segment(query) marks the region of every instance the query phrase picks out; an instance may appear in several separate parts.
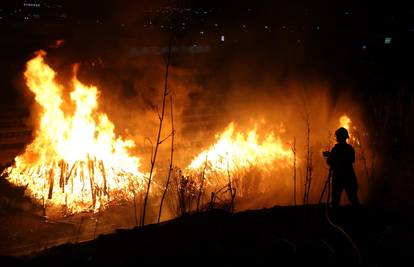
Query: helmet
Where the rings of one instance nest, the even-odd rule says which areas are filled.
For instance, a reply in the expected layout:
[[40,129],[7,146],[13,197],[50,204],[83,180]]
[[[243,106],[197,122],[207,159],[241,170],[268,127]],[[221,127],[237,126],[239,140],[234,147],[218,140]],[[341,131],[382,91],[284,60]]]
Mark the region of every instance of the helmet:
[[336,130],[335,134],[337,137],[341,138],[341,137],[346,139],[349,138],[348,130],[345,128],[344,127],[340,127],[340,128]]

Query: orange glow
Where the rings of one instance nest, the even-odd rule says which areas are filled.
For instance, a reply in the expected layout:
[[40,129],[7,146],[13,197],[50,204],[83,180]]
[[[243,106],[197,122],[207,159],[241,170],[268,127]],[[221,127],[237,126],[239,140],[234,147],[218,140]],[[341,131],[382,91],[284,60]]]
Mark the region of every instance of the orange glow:
[[[97,112],[99,91],[96,87],[83,85],[75,76],[72,80],[72,90],[70,94],[70,103],[65,103],[62,96],[64,87],[56,82],[56,72],[44,62],[45,52],[40,51],[35,58],[28,61],[24,75],[28,87],[35,95],[35,100],[42,108],[40,126],[35,135],[33,142],[27,146],[23,154],[15,158],[15,166],[6,169],[10,183],[20,186],[27,186],[26,193],[42,204],[61,207],[65,207],[67,212],[72,213],[84,211],[96,211],[106,206],[109,202],[131,199],[137,191],[142,190],[144,181],[144,174],[139,171],[140,159],[129,154],[128,150],[136,145],[133,141],[116,136],[114,132],[115,127],[106,114]],[[74,113],[64,112],[62,108],[64,104],[73,107]]]
[[339,120],[339,126],[342,127],[343,127],[348,130],[349,137],[349,141],[352,143],[355,143],[359,145],[359,142],[352,133],[353,130],[356,130],[356,128],[355,126],[351,127],[352,123],[352,120],[345,114],[341,116]]
[[350,130],[350,126],[352,122],[350,118],[345,114],[341,116],[339,120],[340,126],[341,127],[343,127],[349,131]]
[[339,123],[340,127],[343,127],[349,131],[349,127],[350,127],[352,122],[350,118],[346,115],[342,115],[339,119]]
[[58,40],[55,40],[53,44],[50,45],[50,47],[54,48],[58,48],[64,45],[65,41],[61,39],[56,39]]
[[281,139],[270,132],[262,140],[257,132],[257,126],[245,133],[235,131],[235,123],[230,123],[224,131],[216,136],[217,142],[197,155],[187,168],[188,173],[194,172],[198,173],[204,170],[207,183],[211,186],[219,186],[228,183],[229,176],[233,177],[253,167],[265,173],[291,167],[293,163],[293,154],[291,150],[284,147]]

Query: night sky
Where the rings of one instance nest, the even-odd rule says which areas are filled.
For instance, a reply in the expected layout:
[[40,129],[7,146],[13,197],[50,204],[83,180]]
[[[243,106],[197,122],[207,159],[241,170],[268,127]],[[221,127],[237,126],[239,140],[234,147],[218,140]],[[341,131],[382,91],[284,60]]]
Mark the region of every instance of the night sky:
[[[244,64],[252,59],[260,65],[266,64],[269,70],[275,68],[289,75],[321,75],[335,82],[349,84],[358,90],[386,90],[399,85],[395,83],[411,86],[409,65],[413,58],[412,47],[414,31],[414,9],[407,5],[394,3],[380,4],[349,2],[340,4],[321,1],[288,1],[224,1],[173,1],[138,1],[134,3],[127,1],[33,1],[34,5],[39,2],[40,7],[30,6],[31,1],[14,1],[13,4],[2,3],[0,25],[2,33],[2,58],[6,59],[13,56],[27,57],[33,49],[44,47],[56,39],[65,39],[66,43],[73,44],[77,50],[77,57],[93,57],[99,48],[110,42],[114,50],[123,41],[128,45],[151,45],[166,46],[170,30],[176,33],[176,42],[188,45],[210,45],[221,57],[211,64],[220,65],[233,60],[241,60]],[[12,63],[1,66],[8,75],[12,77],[20,66]],[[9,83],[3,88],[11,88]],[[223,35],[226,41],[220,42]]]

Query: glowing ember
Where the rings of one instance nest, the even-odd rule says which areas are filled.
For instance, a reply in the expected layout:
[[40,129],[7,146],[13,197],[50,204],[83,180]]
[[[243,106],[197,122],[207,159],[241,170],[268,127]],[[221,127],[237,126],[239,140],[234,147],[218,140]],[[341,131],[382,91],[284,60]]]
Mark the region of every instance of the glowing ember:
[[[138,190],[142,190],[144,175],[138,169],[140,165],[139,158],[129,155],[128,150],[136,144],[131,140],[125,140],[115,135],[113,124],[106,115],[96,111],[98,107],[97,98],[99,93],[96,87],[83,85],[75,76],[72,80],[73,90],[70,94],[71,103],[63,103],[62,92],[64,87],[55,81],[56,74],[44,61],[45,52],[40,51],[37,56],[28,62],[25,74],[26,84],[35,95],[35,99],[42,107],[40,126],[32,143],[26,147],[25,153],[15,158],[15,165],[5,171],[10,182],[19,186],[27,186],[26,193],[42,204],[66,207],[67,212],[73,213],[103,208],[111,201],[127,200],[133,197]],[[75,110],[72,114],[62,111],[62,104],[67,104]]]
[[277,170],[291,167],[293,162],[293,152],[289,149],[285,149],[280,138],[275,136],[271,131],[264,139],[260,140],[257,131],[257,126],[245,133],[235,131],[235,127],[234,123],[230,123],[223,133],[216,135],[217,142],[213,145],[200,153],[191,163],[186,170],[189,172],[199,172],[204,170],[204,174],[207,182],[211,185],[222,185],[228,183],[229,176],[234,177],[244,171],[254,168],[266,173]]

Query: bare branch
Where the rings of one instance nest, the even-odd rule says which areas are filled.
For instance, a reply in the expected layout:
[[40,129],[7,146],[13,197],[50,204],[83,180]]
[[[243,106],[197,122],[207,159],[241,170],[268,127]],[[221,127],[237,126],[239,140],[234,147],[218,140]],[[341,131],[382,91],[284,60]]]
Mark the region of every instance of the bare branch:
[[161,134],[164,116],[165,114],[166,99],[166,95],[168,90],[168,78],[170,63],[171,54],[172,38],[173,36],[171,35],[169,43],[168,56],[166,67],[164,83],[164,89],[161,114],[159,114],[158,113],[160,122],[159,125],[157,137],[157,141],[151,159],[151,166],[149,175],[149,179],[145,196],[144,200],[144,204],[141,225],[145,225],[146,210],[147,206],[149,192],[150,190],[155,163],[158,150],[160,143]]
[[293,155],[293,193],[294,205],[296,206],[297,203],[296,202],[296,168],[296,137],[294,137],[293,146],[292,144],[291,148]]
[[202,178],[200,187],[197,201],[197,211],[199,211],[199,208],[201,196],[204,184],[205,176],[205,171],[207,167],[208,153],[206,153],[206,157],[204,166],[202,174]]
[[303,201],[304,205],[307,205],[309,201],[309,195],[311,187],[312,179],[313,164],[312,163],[312,157],[311,136],[310,115],[311,114],[307,113],[306,114],[305,119],[307,130],[307,142],[306,149],[307,147],[306,167],[306,171],[304,189],[304,196]]
[[159,142],[158,144],[160,145],[161,144],[169,138],[173,136],[174,132],[175,131],[171,131],[169,135],[160,141]]
[[[158,105],[156,109],[157,109],[157,114],[160,121],[164,118],[161,118],[164,116],[162,115],[161,115],[159,110],[158,107]],[[164,95],[164,97],[165,97],[165,96]]]
[[171,133],[167,138],[171,135],[171,142],[170,159],[170,163],[169,168],[168,175],[165,188],[161,199],[158,217],[158,223],[160,222],[163,204],[168,188],[170,183],[171,173],[173,169],[173,165],[174,145],[174,136],[175,134],[173,110],[173,97],[174,96],[170,95],[170,106],[171,126]]
[[150,143],[151,147],[151,163],[152,163],[154,148],[154,147],[153,143],[149,137],[145,137],[144,140],[144,145],[146,140],[147,141]]

